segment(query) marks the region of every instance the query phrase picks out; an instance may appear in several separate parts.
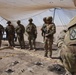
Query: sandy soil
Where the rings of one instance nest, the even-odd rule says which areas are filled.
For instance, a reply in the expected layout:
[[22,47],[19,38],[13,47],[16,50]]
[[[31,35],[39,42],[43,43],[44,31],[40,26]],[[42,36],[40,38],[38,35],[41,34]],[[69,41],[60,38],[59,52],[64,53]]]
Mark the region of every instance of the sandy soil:
[[[8,47],[7,41],[3,41],[2,48],[0,50],[0,65],[1,63],[0,68],[0,75],[61,75],[63,74],[58,74],[54,72],[48,70],[48,66],[52,65],[53,64],[60,64],[61,66],[61,63],[59,59],[56,59],[57,56],[58,58],[58,54],[59,55],[57,50],[55,49],[53,49],[53,56],[51,57],[55,57],[55,59],[52,59],[48,57],[49,58],[44,57],[44,49],[43,48],[44,44],[39,42],[36,43],[37,47],[36,46],[37,51],[31,50],[30,52],[28,49],[28,42],[26,42],[26,49],[20,49],[20,47],[18,43],[16,43],[16,47],[14,48],[13,49]],[[39,61],[40,65],[37,64]]]

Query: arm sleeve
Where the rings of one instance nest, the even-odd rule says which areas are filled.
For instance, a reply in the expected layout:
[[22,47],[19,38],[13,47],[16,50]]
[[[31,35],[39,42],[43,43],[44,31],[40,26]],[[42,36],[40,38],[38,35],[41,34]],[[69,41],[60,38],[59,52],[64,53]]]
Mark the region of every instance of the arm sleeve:
[[52,26],[52,27],[49,32],[47,36],[52,35],[56,33],[56,27],[54,23]]
[[37,34],[37,27],[35,25],[35,34]]
[[23,30],[22,30],[24,34],[25,32],[25,27],[23,25]]
[[50,32],[51,34],[55,34],[56,32],[56,28],[55,24],[53,24],[52,29]]
[[28,29],[29,29],[28,25],[27,25],[25,30],[28,34]]

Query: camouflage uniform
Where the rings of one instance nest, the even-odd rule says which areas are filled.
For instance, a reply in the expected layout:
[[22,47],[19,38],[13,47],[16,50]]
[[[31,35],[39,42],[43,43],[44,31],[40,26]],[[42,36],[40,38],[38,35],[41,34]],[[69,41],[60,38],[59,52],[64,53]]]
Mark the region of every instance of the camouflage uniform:
[[62,30],[59,35],[58,38],[57,44],[59,52],[60,55],[60,53],[62,44],[64,43],[65,33],[66,35],[66,30]]
[[65,45],[65,42],[62,46],[60,56],[61,56],[62,62],[64,66],[72,75],[76,75],[75,72],[76,74],[76,53],[75,49],[76,51],[76,46],[70,45],[66,46],[68,45]]
[[0,48],[1,46],[2,40],[1,42],[3,35],[4,31],[4,27],[0,24]]
[[46,22],[46,17],[43,18],[44,23],[41,29],[42,33],[41,34],[43,37],[43,42],[45,39],[45,34]]
[[[47,58],[48,51],[49,49],[50,54],[50,58],[52,55],[52,50],[53,38],[54,33],[55,35],[56,29],[55,24],[51,22],[50,23],[50,18],[47,18],[47,22],[45,35],[45,55]],[[51,17],[51,19],[52,19],[52,18]]]
[[21,24],[20,25],[20,20],[18,20],[17,23],[18,25],[15,30],[17,34],[17,37],[20,44],[21,49],[24,49],[25,47],[24,35],[25,31],[25,27]]
[[[29,44],[30,50],[33,48],[35,49],[35,44],[36,46],[35,41],[37,37],[37,29],[35,24],[31,22],[34,20],[30,19],[29,18],[29,23],[26,27],[26,31],[28,35]],[[34,47],[31,46],[33,45]],[[33,40],[33,44],[32,43]]]
[[10,21],[7,22],[8,25],[5,30],[6,30],[6,37],[8,40],[10,46],[12,47],[13,46],[14,47],[15,46],[14,41],[15,33],[15,29],[13,25],[12,26]]
[[[76,75],[76,24],[69,23],[71,24],[68,25],[72,25],[68,27],[70,28],[68,28],[65,36],[64,41],[61,47],[61,51],[60,54],[62,62],[64,66],[72,75]],[[72,19],[72,21],[73,21],[73,20]],[[75,21],[75,23],[76,23],[76,22]]]

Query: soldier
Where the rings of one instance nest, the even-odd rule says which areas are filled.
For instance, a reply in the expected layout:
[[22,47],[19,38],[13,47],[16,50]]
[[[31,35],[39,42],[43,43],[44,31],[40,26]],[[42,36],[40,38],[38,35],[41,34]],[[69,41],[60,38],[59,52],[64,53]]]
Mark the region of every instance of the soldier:
[[[31,18],[27,21],[29,21],[29,23],[26,28],[26,31],[28,35],[29,45],[30,48],[28,49],[32,50],[34,48],[35,51],[35,41],[37,37],[37,29],[35,24],[31,22],[34,20]],[[33,40],[33,44],[32,43]],[[31,46],[33,45],[33,47]]]
[[20,20],[17,21],[18,26],[16,28],[17,37],[20,44],[21,49],[25,49],[25,43],[24,39],[25,27],[22,25]]
[[0,23],[0,48],[1,46],[2,40],[1,42],[4,32],[4,28]]
[[[70,75],[76,75],[76,20],[74,20],[76,19],[72,20],[69,24],[66,34],[64,38],[63,44],[61,46],[61,53],[60,51],[61,62],[62,62],[64,67],[72,74]],[[68,75],[69,75],[69,74],[68,73]]]
[[44,23],[41,29],[42,33],[41,34],[43,37],[43,42],[45,39],[45,30],[47,22],[46,21],[46,17],[43,18]]
[[53,38],[54,33],[55,35],[56,29],[55,25],[52,21],[52,17],[48,17],[47,19],[47,23],[46,27],[45,31],[46,29],[45,36],[45,57],[47,57],[48,51],[49,49],[50,55],[49,55],[51,58],[52,54],[52,50]]
[[8,24],[5,30],[6,32],[6,36],[8,40],[10,47],[14,47],[15,46],[14,41],[15,33],[15,29],[13,25],[12,26],[10,21],[8,21],[7,24]]
[[66,32],[68,31],[64,29],[64,30],[61,31],[58,37],[57,45],[59,49],[60,48],[61,48],[62,43],[63,44]]

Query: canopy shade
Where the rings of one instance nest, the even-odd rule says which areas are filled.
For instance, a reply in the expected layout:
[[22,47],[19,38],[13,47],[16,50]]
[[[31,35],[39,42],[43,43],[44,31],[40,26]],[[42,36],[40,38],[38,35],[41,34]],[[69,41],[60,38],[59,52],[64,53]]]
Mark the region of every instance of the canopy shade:
[[[66,24],[67,25],[70,21],[72,18],[76,16],[76,10],[74,9],[62,9],[60,8],[58,9],[59,8],[55,9],[55,12],[54,22],[56,25],[57,26],[64,26],[64,28]],[[52,16],[53,18],[54,10],[54,9],[48,9],[50,10],[39,11],[35,13],[29,14],[28,14],[22,19],[21,20],[22,17],[18,19],[22,21],[21,22],[25,27],[28,23],[28,19],[29,17],[33,18],[33,22],[38,26],[44,25],[43,24],[43,18],[45,17]],[[0,23],[4,26],[8,25],[6,24],[7,20],[3,19],[5,18],[0,17]],[[13,19],[13,21],[10,21],[14,24],[12,25],[17,25],[16,21],[17,22],[18,21]]]
[[60,7],[63,8],[76,8],[75,5],[76,5],[76,1],[74,0],[0,0],[0,16],[1,16],[6,19],[9,20],[14,20],[23,19],[27,16],[26,15],[39,12],[40,11],[47,9]]

